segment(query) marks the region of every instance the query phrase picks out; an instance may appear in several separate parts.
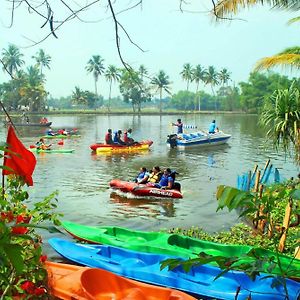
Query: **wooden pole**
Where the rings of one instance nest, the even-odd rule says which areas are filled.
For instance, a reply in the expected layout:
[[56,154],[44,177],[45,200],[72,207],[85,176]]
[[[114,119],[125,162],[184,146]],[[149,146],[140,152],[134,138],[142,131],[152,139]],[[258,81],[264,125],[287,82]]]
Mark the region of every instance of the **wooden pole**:
[[251,181],[252,180],[251,175],[251,171],[249,171],[248,175],[247,190],[248,191],[250,191]]
[[289,226],[292,210],[292,202],[291,198],[290,198],[288,203],[286,207],[285,214],[282,227],[283,232],[279,242],[278,250],[281,252],[283,252],[285,246],[286,236],[287,238],[287,233]]
[[[262,233],[264,233],[264,231],[266,223],[266,219],[261,219],[259,220],[258,220],[257,224],[258,230]],[[260,205],[258,213],[258,217],[265,216],[266,218],[266,216],[263,211],[264,209],[264,205]],[[259,188],[259,199],[263,198],[262,197],[263,190],[264,186],[262,185],[260,185]]]
[[270,163],[270,159],[268,159],[263,170],[262,178],[263,178],[267,170]]
[[261,172],[260,170],[257,170],[256,175],[254,189],[253,191],[256,192],[258,192],[259,184],[260,180],[260,176]]

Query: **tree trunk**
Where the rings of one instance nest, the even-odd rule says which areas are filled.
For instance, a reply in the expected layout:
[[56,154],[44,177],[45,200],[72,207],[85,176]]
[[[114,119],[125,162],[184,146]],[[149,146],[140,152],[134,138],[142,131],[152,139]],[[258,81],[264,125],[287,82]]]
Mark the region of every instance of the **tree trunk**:
[[110,112],[111,100],[111,93],[112,81],[111,79],[110,84],[109,96],[108,107],[108,112]]
[[97,79],[95,79],[95,92],[96,96],[98,96],[97,89]]
[[162,89],[160,89],[160,114],[162,114]]

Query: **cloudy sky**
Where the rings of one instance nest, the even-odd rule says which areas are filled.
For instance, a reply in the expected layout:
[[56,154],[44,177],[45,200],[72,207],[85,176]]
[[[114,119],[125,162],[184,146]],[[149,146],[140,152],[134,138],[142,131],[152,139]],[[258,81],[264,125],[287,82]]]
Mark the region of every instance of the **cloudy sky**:
[[[205,67],[212,65],[218,69],[225,68],[229,69],[233,82],[246,81],[256,61],[263,57],[269,56],[277,53],[288,47],[299,45],[300,31],[300,23],[288,26],[287,21],[298,14],[272,10],[268,7],[257,6],[251,9],[242,10],[233,21],[224,21],[216,24],[209,13],[211,6],[211,0],[196,1],[191,0],[189,5],[184,7],[188,11],[180,12],[178,0],[143,0],[142,5],[118,14],[117,18],[124,27],[131,38],[144,52],[129,42],[125,35],[121,33],[121,51],[125,61],[137,68],[142,64],[148,69],[150,75],[155,75],[159,70],[163,70],[171,77],[173,93],[186,88],[186,83],[181,80],[180,73],[184,63],[199,64]],[[94,55],[101,55],[106,66],[110,64],[121,67],[121,63],[116,49],[114,26],[110,12],[104,5],[105,1],[101,1],[79,15],[79,17],[63,24],[56,32],[58,39],[51,36],[44,41],[33,46],[34,42],[40,42],[49,32],[49,24],[42,28],[44,20],[35,14],[27,10],[24,4],[15,11],[13,24],[10,28],[11,16],[9,1],[1,5],[0,20],[1,49],[6,48],[9,43],[17,45],[23,54],[27,67],[35,62],[31,57],[41,48],[52,57],[51,70],[45,70],[47,80],[46,89],[55,97],[70,95],[75,86],[89,90],[94,91],[94,83],[92,75],[84,71],[88,60]],[[54,20],[62,20],[70,13],[59,4],[59,0],[50,1],[53,5]],[[124,0],[116,2],[115,11],[119,12],[128,7],[133,6],[137,1]],[[108,83],[101,77],[98,90],[104,97],[108,96]],[[80,0],[67,2],[74,8],[88,1]],[[0,82],[7,81],[9,76],[0,72]],[[119,91],[117,85],[113,89],[113,96],[118,95]]]

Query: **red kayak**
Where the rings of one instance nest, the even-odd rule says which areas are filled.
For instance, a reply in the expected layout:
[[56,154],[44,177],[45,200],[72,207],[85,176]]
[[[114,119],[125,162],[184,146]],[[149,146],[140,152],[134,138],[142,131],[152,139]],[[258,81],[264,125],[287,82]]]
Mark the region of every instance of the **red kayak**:
[[170,190],[157,188],[156,187],[148,186],[143,184],[139,184],[132,182],[123,181],[118,179],[114,179],[110,181],[110,184],[111,188],[119,190],[125,193],[132,193],[133,195],[142,196],[158,197],[171,198],[183,198],[182,194],[180,191],[173,189]]
[[[129,147],[127,145],[109,144],[100,143],[96,143],[91,145],[90,146],[91,150],[96,151],[96,149],[101,147],[102,148],[106,148],[104,147],[119,149],[125,148],[125,149]],[[153,141],[151,140],[145,140],[138,142],[138,143],[131,146],[130,147],[134,149],[135,148],[137,148],[142,145],[149,145],[149,148],[153,143]]]

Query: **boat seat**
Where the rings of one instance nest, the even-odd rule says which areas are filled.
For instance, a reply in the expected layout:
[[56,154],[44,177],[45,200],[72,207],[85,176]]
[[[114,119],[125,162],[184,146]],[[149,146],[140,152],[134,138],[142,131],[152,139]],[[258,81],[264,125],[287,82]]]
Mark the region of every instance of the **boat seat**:
[[191,139],[191,135],[183,134],[182,133],[182,137],[186,140],[190,140]]
[[192,134],[189,135],[193,138],[197,138],[199,136],[195,134],[190,133]]

